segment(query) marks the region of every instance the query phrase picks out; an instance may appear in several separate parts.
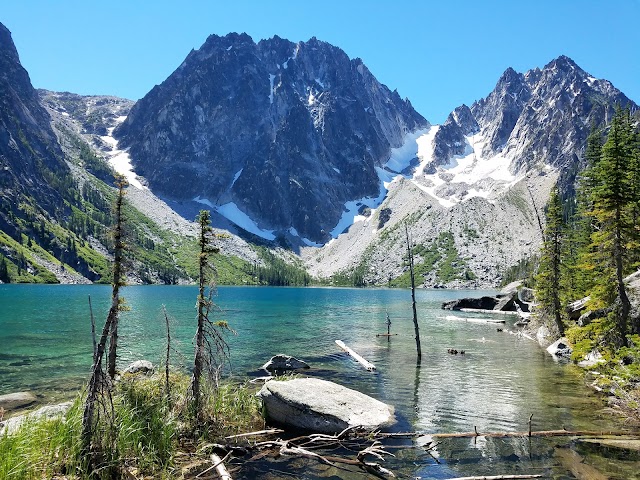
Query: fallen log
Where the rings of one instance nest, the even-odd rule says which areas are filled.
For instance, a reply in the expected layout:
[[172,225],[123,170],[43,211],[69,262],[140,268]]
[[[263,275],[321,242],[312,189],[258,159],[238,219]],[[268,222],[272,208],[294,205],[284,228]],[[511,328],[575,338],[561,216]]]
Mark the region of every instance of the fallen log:
[[234,435],[226,436],[225,439],[231,439],[247,437],[253,436],[257,436],[272,435],[277,434],[284,433],[284,430],[274,428],[258,431],[243,433]]
[[453,433],[425,434],[425,436],[429,436],[433,438],[458,438],[483,437],[499,438],[516,437],[528,437],[532,436],[539,437],[570,436],[588,436],[592,437],[611,436],[636,436],[632,432],[612,431],[587,431],[579,430],[573,431],[572,430],[561,430],[534,431],[526,432],[480,432],[476,431],[472,432]]
[[335,342],[340,348],[346,352],[359,363],[368,371],[375,371],[376,369],[375,365],[369,362],[362,357],[356,352],[350,348],[346,345],[340,340],[335,340]]
[[486,476],[480,476],[460,477],[449,479],[447,480],[496,480],[519,479],[527,479],[542,478],[542,475],[538,474],[532,474],[530,475],[508,475]]
[[470,313],[496,314],[505,315],[518,315],[518,311],[512,311],[494,310],[480,309],[466,308],[462,308],[458,310],[460,311]]

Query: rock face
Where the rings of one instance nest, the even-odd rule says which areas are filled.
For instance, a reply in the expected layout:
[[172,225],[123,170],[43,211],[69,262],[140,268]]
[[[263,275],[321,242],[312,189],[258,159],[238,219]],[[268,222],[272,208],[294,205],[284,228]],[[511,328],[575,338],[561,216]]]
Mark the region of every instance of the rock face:
[[37,400],[36,396],[30,392],[18,392],[9,394],[0,395],[0,408],[1,408],[7,411],[14,410],[20,408],[26,407],[35,403]]
[[295,43],[276,37],[256,43],[246,34],[230,34],[224,37],[211,35],[200,49],[192,51],[173,74],[136,103],[126,120],[115,132],[120,141],[119,147],[129,149],[137,173],[145,177],[154,191],[171,199],[189,201],[195,198],[212,204],[223,215],[238,220],[238,216],[246,215],[262,229],[276,230],[320,242],[326,241],[341,217],[346,201],[379,196],[381,184],[376,168],[388,160],[392,148],[401,146],[407,134],[428,126],[428,122],[413,109],[410,103],[378,82],[360,59],[349,59],[341,49],[316,39]]
[[262,398],[268,419],[278,424],[294,427],[299,429],[323,433],[337,433],[351,426],[360,426],[370,430],[388,427],[396,422],[392,407],[361,393],[328,381],[311,378],[305,378],[286,381],[267,381],[258,394]]
[[49,212],[62,213],[63,197],[64,190],[71,178],[69,169],[63,159],[63,155],[55,135],[50,126],[50,119],[44,108],[40,105],[37,93],[31,84],[28,74],[21,64],[9,30],[0,23],[0,229],[14,237],[19,229],[10,213],[18,217],[25,216],[24,212],[19,212],[18,205],[29,199],[35,200],[38,206]]
[[274,356],[267,362],[261,368],[270,372],[273,373],[279,374],[284,372],[310,368],[307,363],[294,357],[281,354],[279,354]]
[[523,74],[508,68],[500,78],[494,90],[486,97],[476,102],[469,108],[464,105],[454,110],[436,136],[434,161],[436,165],[443,165],[449,162],[454,155],[460,155],[473,146],[468,138],[472,135],[479,134],[473,141],[479,149],[478,155],[487,158],[501,156],[512,160],[509,168],[513,173],[530,171],[542,164],[561,169],[560,184],[569,189],[577,172],[585,166],[582,154],[592,124],[603,125],[610,119],[617,103],[635,110],[639,107],[606,80],[596,79],[583,70],[572,60],[565,56],[560,56],[543,67],[530,70]]

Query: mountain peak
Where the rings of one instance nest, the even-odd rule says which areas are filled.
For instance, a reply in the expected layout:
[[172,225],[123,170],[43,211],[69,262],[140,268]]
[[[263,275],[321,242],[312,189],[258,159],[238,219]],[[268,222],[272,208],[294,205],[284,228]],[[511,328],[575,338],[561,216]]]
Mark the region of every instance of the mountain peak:
[[574,70],[583,71],[572,59],[565,55],[560,55],[559,57],[553,60],[547,64],[544,68],[547,69],[553,69],[554,67],[563,71],[567,71]]

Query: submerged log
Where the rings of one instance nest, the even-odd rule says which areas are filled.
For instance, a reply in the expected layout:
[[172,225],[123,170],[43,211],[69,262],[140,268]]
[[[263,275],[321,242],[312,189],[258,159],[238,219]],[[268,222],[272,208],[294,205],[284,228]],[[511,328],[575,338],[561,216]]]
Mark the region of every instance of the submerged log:
[[356,352],[350,348],[346,345],[340,340],[335,340],[335,343],[342,349],[346,352],[359,363],[368,371],[375,371],[376,369],[375,365],[369,362],[362,357]]
[[632,432],[614,431],[593,431],[579,430],[573,431],[572,430],[561,430],[534,431],[526,432],[480,432],[476,431],[472,432],[455,433],[425,434],[425,436],[429,436],[433,438],[453,438],[484,437],[498,438],[517,437],[526,437],[530,436],[541,437],[568,436],[588,436],[592,437],[609,436],[634,436]]
[[496,480],[519,479],[527,479],[542,478],[543,476],[539,474],[532,474],[526,475],[504,475],[484,476],[480,476],[460,477],[449,479],[450,480]]

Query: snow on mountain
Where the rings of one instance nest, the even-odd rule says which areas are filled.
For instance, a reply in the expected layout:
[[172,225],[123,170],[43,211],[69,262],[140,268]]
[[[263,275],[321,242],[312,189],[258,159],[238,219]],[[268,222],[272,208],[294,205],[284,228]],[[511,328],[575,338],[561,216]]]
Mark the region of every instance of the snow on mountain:
[[[141,190],[147,188],[140,181],[137,175],[134,171],[128,151],[117,149],[117,141],[113,136],[113,132],[116,127],[115,125],[107,129],[107,135],[100,136],[101,140],[110,147],[110,151],[106,151],[106,160],[116,172],[124,176],[130,185]],[[120,116],[116,118],[116,125],[122,123],[126,118],[126,116]]]

